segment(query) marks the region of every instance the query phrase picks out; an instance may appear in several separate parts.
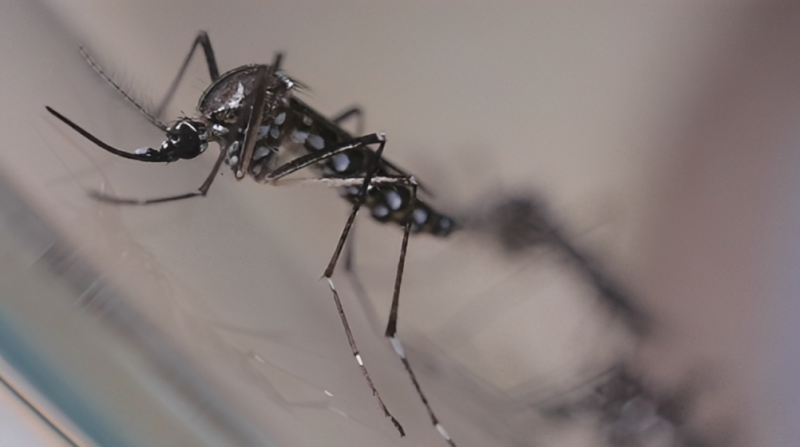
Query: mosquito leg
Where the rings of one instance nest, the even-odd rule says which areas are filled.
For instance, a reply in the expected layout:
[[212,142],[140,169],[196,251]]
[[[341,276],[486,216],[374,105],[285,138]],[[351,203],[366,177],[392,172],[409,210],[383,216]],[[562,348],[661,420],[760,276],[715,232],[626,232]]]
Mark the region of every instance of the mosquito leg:
[[220,154],[211,171],[201,186],[195,191],[178,195],[146,199],[138,199],[122,198],[111,196],[95,191],[90,191],[90,196],[97,200],[108,203],[124,205],[147,205],[160,203],[177,201],[197,197],[206,196],[208,191],[216,176],[225,158],[225,151],[220,151]]
[[[446,440],[451,447],[456,447],[450,436],[441,424],[432,409],[407,359],[401,343],[396,334],[397,318],[400,292],[402,281],[409,237],[412,223],[410,219],[404,226],[404,234],[396,273],[391,312],[385,335],[389,338],[395,351],[400,358],[421,400],[426,408],[432,424],[440,435]],[[385,145],[385,139],[376,151],[376,156],[364,179],[358,199],[354,202],[352,210],[324,276],[328,281],[337,303],[343,322],[346,322],[335,287],[331,278],[345,242],[361,204],[365,200],[371,179],[378,168]],[[409,179],[412,197],[416,199],[417,186],[413,179]],[[351,347],[360,365],[363,364],[353,341]],[[352,336],[349,332],[349,327],[345,326],[348,333],[348,339],[352,340]]]
[[329,278],[333,275],[337,262],[343,248],[344,243],[349,233],[361,204],[364,202],[371,180],[378,168],[378,163],[381,158],[386,142],[385,137],[380,135],[379,147],[376,151],[373,166],[368,169],[365,177],[357,200],[355,200],[349,217],[346,223],[334,253],[324,273],[324,277]]
[[95,61],[84,47],[80,47],[80,51],[85,60],[96,72],[141,113],[146,117],[149,122],[165,131],[167,127],[161,120],[165,108],[174,95],[180,82],[197,47],[202,45],[208,67],[211,80],[214,81],[219,77],[219,72],[215,56],[208,36],[205,31],[200,31],[197,36],[189,52],[171,85],[155,110],[150,110],[128,93],[101,68],[99,64]]
[[[361,186],[364,182],[364,177],[353,177],[337,178],[321,177],[319,178],[284,178],[271,182],[276,186],[287,186],[306,185],[321,186],[331,188],[338,188],[352,186]],[[413,177],[375,176],[370,181],[370,185],[396,185],[409,186],[416,183]]]
[[200,31],[194,41],[191,48],[179,70],[175,78],[168,89],[165,95],[153,113],[155,117],[161,118],[165,108],[174,95],[180,82],[182,79],[194,53],[198,46],[201,46],[203,49],[210,76],[212,82],[219,78],[219,71],[216,59],[208,35],[205,31]]
[[365,122],[363,110],[359,106],[355,106],[341,112],[333,117],[331,121],[337,125],[341,126],[343,122],[347,121],[347,120],[352,118],[356,119],[356,124],[355,135],[363,135],[364,133]]
[[[376,161],[375,165],[369,169],[363,181],[359,198],[354,204],[335,251],[324,273],[323,277],[327,280],[353,355],[385,416],[390,419],[401,436],[405,436],[404,428],[388,409],[382,399],[369,374],[362,359],[335,285],[331,277],[345,241],[360,207],[371,180],[378,166]],[[376,160],[379,160],[385,146],[385,136],[376,134],[358,138],[329,149],[319,151],[299,157],[280,166],[271,172],[266,178],[273,181],[342,152],[358,148],[362,148],[369,144],[379,144],[376,154]]]
[[[341,112],[333,117],[331,120],[334,124],[341,126],[342,123],[352,118],[356,119],[356,135],[363,135],[365,126],[364,112],[360,107],[355,106]],[[384,158],[381,161],[383,166],[389,168],[397,174],[406,177],[411,177],[411,174],[405,171],[404,170],[388,160]],[[417,181],[417,184],[420,190],[432,197],[435,195],[424,185]]]
[[[359,106],[355,106],[341,112],[333,117],[331,121],[337,125],[341,126],[346,121],[350,119],[356,119],[356,135],[363,135],[364,133],[365,122],[363,110]],[[381,161],[384,166],[389,168],[400,176],[411,177],[411,174],[384,158]],[[420,189],[430,195],[432,195],[429,191],[417,182]]]
[[[397,323],[400,291],[401,287],[407,250],[409,236],[411,228],[411,219],[404,226],[404,231],[400,254],[397,269],[392,302],[389,319],[387,325],[385,335],[390,341],[396,353],[400,358],[418,395],[426,409],[432,424],[437,431],[447,442],[452,447],[456,447],[456,445],[442,425],[432,409],[427,398],[424,393],[408,360],[401,342],[397,336]],[[416,197],[416,186],[412,185],[412,197]]]
[[[403,346],[396,334],[397,313],[400,289],[403,274],[411,223],[409,222],[404,227],[403,241],[401,247],[401,253],[399,258],[390,317],[390,325],[387,329],[386,335],[390,340],[393,348],[401,360],[423,404],[426,408],[432,424],[440,435],[447,441],[449,445],[455,447],[455,444],[441,424],[432,409],[426,397],[406,356]],[[344,256],[345,269],[355,292],[364,303],[369,303],[369,298],[366,291],[361,283],[353,264],[354,257],[351,249],[352,245],[349,240]],[[372,316],[375,312],[369,312]],[[392,331],[390,335],[389,328]]]
[[267,101],[266,88],[269,80],[278,68],[280,64],[282,57],[281,53],[276,53],[273,64],[268,67],[260,66],[254,75],[255,79],[253,90],[253,97],[251,101],[250,110],[244,132],[243,146],[240,159],[235,173],[237,178],[241,179],[248,171],[249,167],[254,151],[257,138],[257,132],[262,120],[265,106]]
[[[361,370],[386,417],[390,419],[401,435],[406,436],[403,427],[388,410],[374,385],[362,360],[350,327],[346,317],[337,291],[332,278],[334,270],[344,244],[351,229],[355,218],[368,189],[370,181],[378,167],[377,162],[380,158],[385,146],[385,138],[381,135],[374,135],[378,140],[380,145],[376,152],[375,164],[367,172],[362,184],[359,199],[354,202],[352,210],[343,230],[334,253],[325,271],[323,276],[327,281],[333,294],[335,303],[345,330],[352,352]],[[330,151],[329,157],[339,152],[337,147]],[[307,166],[301,163],[297,169]],[[344,146],[348,149],[352,142]],[[366,143],[357,143],[360,147]],[[363,141],[373,141],[371,138]]]
[[363,362],[342,306],[340,298],[331,277],[327,277],[328,284],[333,294],[334,300],[348,340],[352,353],[356,360],[377,401],[385,416],[390,419],[395,427],[399,432],[401,437],[406,435],[404,429],[397,419],[389,412],[371,378]]
[[382,148],[385,143],[385,135],[381,134],[372,134],[353,139],[333,147],[317,151],[295,158],[288,162],[276,168],[264,178],[268,181],[275,181],[299,170],[332,157],[338,154],[349,150],[361,148],[373,144],[380,144]]
[[357,225],[354,225],[346,242],[343,255],[343,263],[344,271],[354,292],[362,307],[366,313],[373,331],[377,334],[383,329],[378,326],[380,319],[372,304],[356,269],[355,264],[356,260],[355,255],[355,232]]
[[351,230],[350,238],[346,241],[346,245],[344,251],[344,270],[355,277],[354,265],[355,261],[355,252],[354,248],[355,240],[355,228],[356,230],[355,223]]

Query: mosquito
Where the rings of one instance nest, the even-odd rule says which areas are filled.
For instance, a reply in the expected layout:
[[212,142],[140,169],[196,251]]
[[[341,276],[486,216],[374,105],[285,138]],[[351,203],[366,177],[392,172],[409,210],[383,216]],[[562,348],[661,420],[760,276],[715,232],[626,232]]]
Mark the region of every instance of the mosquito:
[[[284,177],[306,168],[316,173],[319,179],[340,187],[340,194],[353,206],[323,277],[327,280],[353,355],[384,415],[391,420],[402,437],[405,429],[386,407],[364,364],[332,278],[334,271],[359,209],[363,206],[369,209],[373,218],[381,222],[392,222],[403,227],[403,238],[397,267],[391,308],[385,334],[402,362],[436,430],[452,447],[456,445],[433,411],[413,371],[397,334],[397,324],[400,290],[410,233],[427,233],[441,238],[450,234],[458,227],[454,219],[436,211],[417,196],[417,189],[424,189],[413,176],[382,157],[387,137],[378,133],[354,136],[339,126],[344,120],[362,115],[360,109],[352,109],[333,119],[328,119],[298,98],[296,94],[306,88],[281,70],[282,54],[277,52],[271,64],[244,65],[221,74],[207,33],[201,31],[195,39],[188,54],[163,99],[153,113],[141,105],[107,75],[82,47],[81,52],[93,69],[140,111],[148,121],[166,133],[166,138],[158,149],[142,148],[129,152],[113,147],[49,106],[47,111],[94,144],[116,156],[142,162],[168,162],[195,158],[204,153],[210,143],[219,144],[220,153],[211,171],[197,190],[182,194],[146,199],[123,198],[96,192],[90,194],[96,199],[118,205],[148,205],[206,196],[223,163],[232,169],[237,181],[249,176],[258,183],[274,184]],[[182,117],[167,125],[159,119],[172,98],[198,46],[202,48],[212,83],[199,98],[196,117]],[[293,156],[288,162],[279,163],[285,156]]]
[[[405,429],[388,410],[375,386],[361,357],[332,278],[359,209],[365,206],[376,221],[396,224],[404,228],[389,316],[385,332],[425,407],[432,425],[451,446],[455,444],[433,411],[413,371],[397,334],[399,296],[410,233],[425,233],[438,237],[446,237],[459,230],[466,228],[492,236],[509,254],[544,245],[556,247],[582,271],[606,304],[624,317],[639,332],[645,318],[629,297],[581,251],[570,244],[535,196],[516,196],[500,202],[484,216],[455,219],[438,211],[417,196],[417,191],[428,192],[411,174],[383,157],[386,137],[377,133],[363,135],[363,113],[355,107],[330,120],[297,97],[307,88],[281,70],[282,54],[277,53],[271,63],[244,65],[221,74],[207,33],[200,31],[163,99],[153,111],[143,106],[108,76],[82,47],[81,52],[91,67],[154,125],[166,133],[166,138],[158,149],[142,148],[129,152],[113,147],[49,106],[47,111],[94,144],[116,156],[142,162],[170,162],[198,157],[214,142],[220,147],[220,153],[211,171],[197,190],[182,194],[147,199],[123,198],[92,191],[91,196],[98,200],[119,205],[148,205],[206,196],[223,163],[231,168],[237,180],[249,177],[260,183],[276,184],[287,176],[303,169],[310,169],[318,178],[309,181],[323,182],[339,187],[340,195],[351,203],[352,207],[333,254],[323,274],[330,288],[353,355],[381,409],[403,437]],[[174,95],[198,47],[202,48],[211,83],[199,99],[196,117],[182,117],[166,125],[160,118]],[[352,135],[340,125],[350,118],[359,118],[357,135]],[[289,161],[281,163],[288,155]]]

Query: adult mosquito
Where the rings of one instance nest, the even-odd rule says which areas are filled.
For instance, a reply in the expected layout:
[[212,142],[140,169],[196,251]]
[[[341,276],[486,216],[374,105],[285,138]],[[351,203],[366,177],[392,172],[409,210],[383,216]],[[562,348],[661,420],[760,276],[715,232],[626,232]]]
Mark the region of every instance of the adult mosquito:
[[[94,199],[121,205],[148,205],[206,196],[223,163],[230,167],[239,181],[248,176],[258,182],[271,184],[301,169],[309,168],[323,180],[340,187],[341,195],[352,204],[351,212],[323,276],[327,280],[353,355],[381,409],[403,437],[406,431],[387,408],[374,384],[362,359],[332,278],[337,263],[359,209],[363,206],[369,209],[373,218],[381,222],[393,222],[402,226],[404,231],[398,264],[389,319],[385,333],[403,364],[435,428],[451,446],[455,444],[433,411],[409,363],[397,334],[397,323],[400,289],[410,232],[447,236],[458,227],[453,219],[436,211],[416,195],[419,185],[414,177],[382,156],[386,141],[384,134],[352,135],[338,125],[344,120],[362,115],[359,109],[352,109],[333,119],[327,119],[294,95],[305,88],[281,70],[282,54],[278,52],[271,63],[240,66],[220,75],[208,34],[201,31],[197,36],[177,75],[158,107],[152,112],[141,105],[108,76],[85,51],[81,50],[88,63],[154,125],[167,133],[159,149],[143,148],[129,152],[113,147],[49,106],[47,111],[78,133],[99,147],[117,156],[141,162],[167,162],[195,158],[204,153],[210,142],[219,144],[220,153],[211,171],[197,190],[182,194],[146,199],[123,198],[92,192]],[[202,47],[212,83],[199,98],[196,117],[182,117],[167,125],[159,118],[174,94],[198,46]],[[279,163],[286,155],[294,157],[287,162]]]
[[[403,364],[435,428],[451,446],[455,444],[433,411],[413,371],[397,334],[398,306],[409,236],[412,232],[444,237],[459,229],[468,227],[495,238],[511,254],[547,244],[557,248],[583,273],[609,307],[621,314],[638,332],[646,319],[625,293],[581,251],[570,244],[535,196],[516,196],[500,202],[482,217],[456,220],[436,210],[417,196],[417,190],[426,191],[412,175],[382,156],[387,138],[382,134],[353,135],[340,126],[344,121],[356,117],[361,128],[362,110],[353,108],[330,120],[297,97],[306,88],[281,70],[282,55],[278,52],[270,64],[243,65],[221,74],[208,35],[200,31],[163,99],[153,111],[146,109],[109,77],[82,48],[82,54],[93,69],[144,115],[148,121],[166,133],[166,138],[158,149],[142,148],[129,152],[113,147],[49,106],[47,111],[94,144],[116,156],[142,162],[167,162],[195,158],[204,153],[210,143],[218,143],[220,153],[211,171],[197,190],[182,194],[146,199],[124,198],[92,192],[94,199],[121,205],[148,205],[206,196],[223,163],[229,166],[238,180],[248,177],[260,183],[273,184],[293,173],[306,168],[315,173],[320,181],[339,187],[340,195],[353,205],[335,249],[323,275],[327,280],[353,355],[381,409],[403,437],[405,429],[389,411],[372,381],[353,336],[332,277],[359,209],[365,206],[375,220],[402,225],[403,235],[396,273],[391,309],[385,333]],[[174,95],[197,48],[202,48],[212,83],[199,98],[196,117],[182,117],[166,125],[160,118]]]

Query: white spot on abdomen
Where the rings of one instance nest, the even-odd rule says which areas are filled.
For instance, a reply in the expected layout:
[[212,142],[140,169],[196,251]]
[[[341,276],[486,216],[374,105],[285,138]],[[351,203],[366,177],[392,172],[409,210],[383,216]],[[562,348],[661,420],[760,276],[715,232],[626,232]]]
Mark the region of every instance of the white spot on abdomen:
[[419,225],[423,225],[428,221],[429,215],[428,211],[422,208],[415,208],[412,214],[414,222]]
[[339,173],[345,172],[350,166],[350,161],[349,157],[345,154],[337,154],[332,157],[331,160],[332,165],[335,171]]
[[309,135],[307,139],[307,143],[314,149],[319,150],[323,149],[325,145],[324,140],[323,138],[318,135]]
[[293,142],[299,144],[303,144],[306,140],[310,134],[306,131],[302,131],[295,129],[291,133],[290,137]]
[[389,190],[385,193],[384,197],[387,203],[392,210],[395,211],[399,210],[402,204],[402,197],[395,191]]

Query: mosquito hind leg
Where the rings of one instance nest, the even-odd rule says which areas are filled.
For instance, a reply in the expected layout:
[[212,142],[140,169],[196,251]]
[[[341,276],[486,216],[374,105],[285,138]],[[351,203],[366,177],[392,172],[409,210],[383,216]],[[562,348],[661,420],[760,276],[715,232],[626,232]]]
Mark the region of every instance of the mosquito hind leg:
[[[358,211],[366,195],[367,189],[378,167],[377,162],[368,170],[362,182],[359,199],[354,202],[352,210],[343,230],[333,255],[323,275],[327,281],[333,296],[335,304],[353,355],[362,373],[385,416],[389,418],[401,436],[405,436],[405,430],[396,418],[390,412],[383,401],[369,374],[361,356],[341,302],[338,292],[332,279],[332,275],[343,247]],[[285,176],[348,150],[364,148],[370,144],[379,144],[376,154],[379,160],[385,146],[386,141],[383,135],[374,134],[354,139],[327,149],[311,153],[292,160],[276,168],[265,177],[268,181],[276,181]]]
[[[356,119],[355,135],[364,135],[365,123],[365,114],[362,108],[358,106],[353,106],[353,107],[346,109],[333,117],[331,120],[334,124],[341,126],[345,121],[352,119]],[[407,172],[387,159],[383,158],[382,163],[397,174],[401,176],[411,177],[411,175]],[[432,197],[434,194],[423,184],[417,180],[417,185],[420,190]]]
[[[456,445],[437,417],[421,387],[417,378],[406,356],[405,351],[400,340],[397,336],[397,327],[399,299],[402,282],[408,243],[412,223],[410,219],[404,226],[404,231],[400,254],[397,268],[391,308],[386,330],[385,335],[389,340],[396,353],[401,360],[412,383],[429,416],[431,423],[437,431],[451,447],[456,447]],[[417,186],[412,184],[411,189],[412,197],[416,199]]]
[[[333,273],[344,244],[353,225],[356,216],[368,188],[371,179],[376,169],[374,168],[369,170],[364,178],[359,199],[354,202],[352,210],[343,230],[339,240],[337,246],[325,271],[323,277],[326,278],[334,298],[335,303],[342,322],[353,354],[361,370],[386,417],[390,419],[402,437],[406,435],[402,426],[399,422],[389,411],[385,405],[369,375],[361,357],[341,303],[337,290],[332,279]],[[376,153],[379,160],[385,145],[385,139],[381,138],[380,145]]]
[[[412,221],[410,218],[405,224],[400,254],[396,271],[392,303],[389,320],[385,334],[402,363],[419,397],[426,409],[432,425],[451,447],[457,446],[442,425],[431,407],[407,358],[402,344],[397,336],[397,326],[399,299],[403,276],[409,236],[411,231]],[[382,139],[375,157],[364,178],[358,198],[354,201],[352,210],[343,230],[335,251],[324,274],[334,295],[342,319],[345,324],[354,354],[359,364],[363,366],[348,327],[335,286],[331,278],[342,250],[355,219],[357,213],[366,196],[371,180],[379,166],[385,145],[385,139]],[[412,201],[417,198],[417,185],[413,178],[408,177],[408,184],[411,190]],[[394,418],[384,409],[387,415],[395,422]]]

